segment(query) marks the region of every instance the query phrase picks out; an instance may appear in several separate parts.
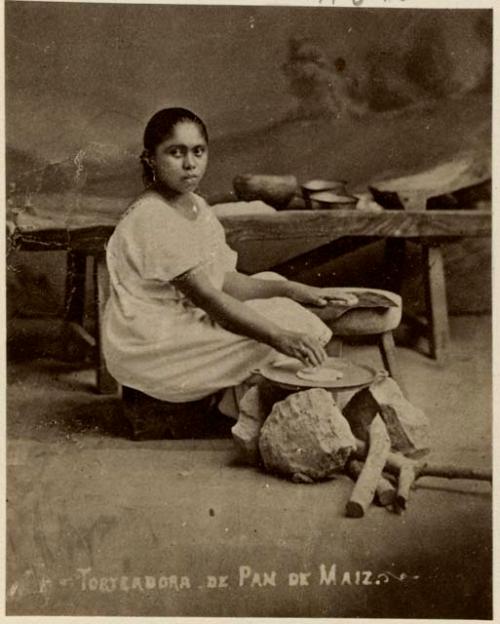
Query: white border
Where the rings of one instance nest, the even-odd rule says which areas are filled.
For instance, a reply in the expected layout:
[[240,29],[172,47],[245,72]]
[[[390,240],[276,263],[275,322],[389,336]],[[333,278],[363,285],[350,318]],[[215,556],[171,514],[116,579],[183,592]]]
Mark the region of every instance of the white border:
[[[82,616],[76,617],[56,616],[5,616],[5,591],[6,569],[5,544],[6,514],[5,505],[0,503],[0,525],[3,530],[0,539],[0,556],[2,560],[0,567],[0,621],[14,624],[69,624],[73,623],[88,624],[128,623],[141,624],[148,622],[162,623],[201,623],[238,622],[244,624],[268,622],[287,624],[319,624],[343,623],[362,624],[368,622],[395,624],[396,619],[372,618],[244,618],[140,617],[117,617]],[[499,27],[497,23],[500,0],[364,0],[357,10],[382,8],[391,10],[424,9],[494,9],[494,65],[493,112],[494,116],[493,135],[493,172],[498,171],[498,113],[496,103],[500,101],[500,88],[498,72]],[[354,8],[355,0],[277,0],[273,2],[266,0],[164,0],[160,2],[153,0],[83,0],[90,3],[123,4],[152,4],[205,6],[209,5],[230,6],[316,7],[326,9]],[[499,327],[500,319],[496,304],[496,294],[500,286],[497,268],[498,250],[495,243],[498,226],[498,210],[493,209],[493,269],[492,273],[494,300],[492,319],[493,329],[493,363],[494,407],[500,398],[499,387],[499,371],[496,357],[500,343]],[[500,577],[500,562],[498,556],[498,527],[499,495],[495,486],[493,500],[494,528],[494,567],[493,588]],[[0,435],[0,450],[4,463],[4,469],[0,477],[0,483],[4,501],[6,497],[5,471],[6,467],[6,419],[3,413],[4,435]],[[499,472],[500,463],[497,427],[494,416],[493,429],[493,455],[494,481]],[[5,148],[0,152],[0,166],[1,176],[0,187],[3,212],[5,216]],[[461,620],[403,619],[405,623],[441,623],[471,624],[478,620]],[[0,17],[0,30],[3,76],[5,76],[4,0]],[[1,326],[1,337],[4,348],[2,366],[6,361],[6,314],[5,301],[0,313],[4,321]],[[500,604],[499,591],[493,591],[494,622],[500,621]],[[1,98],[1,130],[5,146],[5,99]],[[493,206],[495,207],[500,196],[498,179],[493,176]],[[5,271],[0,271],[0,285],[5,294]],[[67,2],[82,3],[82,0],[49,0],[53,2]],[[5,259],[5,239],[1,240],[0,246],[3,253],[1,257]],[[47,0],[21,0],[33,2],[43,2]],[[5,407],[5,384],[3,392]]]

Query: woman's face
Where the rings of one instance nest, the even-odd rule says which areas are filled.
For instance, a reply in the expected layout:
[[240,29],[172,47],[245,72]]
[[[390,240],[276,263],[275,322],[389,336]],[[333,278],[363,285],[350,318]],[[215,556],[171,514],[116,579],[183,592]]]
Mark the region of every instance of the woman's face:
[[204,175],[206,169],[208,157],[208,146],[198,125],[190,121],[176,123],[173,134],[157,146],[150,160],[155,174],[156,181],[176,194],[180,195],[195,191]]

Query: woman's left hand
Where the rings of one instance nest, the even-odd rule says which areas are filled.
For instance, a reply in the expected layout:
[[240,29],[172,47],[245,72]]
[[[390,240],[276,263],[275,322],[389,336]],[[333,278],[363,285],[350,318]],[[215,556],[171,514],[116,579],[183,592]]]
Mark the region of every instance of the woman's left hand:
[[324,306],[331,302],[339,303],[348,306],[356,304],[358,300],[356,295],[347,291],[346,289],[336,287],[326,288],[322,288],[305,285],[294,282],[291,286],[291,292],[290,297],[296,301],[305,305]]

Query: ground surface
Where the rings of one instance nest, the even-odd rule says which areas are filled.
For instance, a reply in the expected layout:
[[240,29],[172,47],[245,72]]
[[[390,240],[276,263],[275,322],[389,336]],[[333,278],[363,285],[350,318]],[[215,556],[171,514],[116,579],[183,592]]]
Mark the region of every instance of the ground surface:
[[[9,344],[8,397],[8,523],[7,608],[9,614],[194,616],[491,618],[491,487],[486,483],[422,479],[412,495],[410,508],[402,517],[373,506],[366,517],[355,521],[342,517],[352,484],[346,477],[315,485],[296,485],[237,463],[230,439],[134,442],[127,439],[117,399],[96,395],[92,370],[61,362],[59,328],[56,323],[15,321]],[[401,347],[398,355],[411,400],[432,418],[433,461],[489,468],[491,460],[491,346],[489,316],[452,318],[452,351],[449,365],[442,369],[421,354]],[[378,355],[371,347],[348,350],[347,355],[365,363],[378,363]],[[228,577],[213,589],[207,576]],[[299,572],[304,585],[293,584]],[[322,572],[332,573],[328,582]]]

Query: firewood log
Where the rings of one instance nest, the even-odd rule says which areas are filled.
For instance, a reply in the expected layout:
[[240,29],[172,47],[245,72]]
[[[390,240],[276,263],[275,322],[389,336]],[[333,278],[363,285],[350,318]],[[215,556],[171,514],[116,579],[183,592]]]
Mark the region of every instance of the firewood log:
[[449,465],[437,465],[423,462],[419,465],[421,466],[418,472],[418,477],[429,476],[451,479],[460,479],[484,481],[492,481],[492,473],[491,469],[483,469],[468,467],[460,467]]
[[369,447],[364,466],[358,479],[354,487],[351,497],[346,506],[346,513],[347,517],[359,518],[364,516],[366,510],[373,500],[377,486],[386,462],[387,457],[390,451],[390,441],[386,427],[379,414],[373,420],[369,428]]
[[395,504],[397,511],[402,511],[406,509],[410,493],[410,490],[418,475],[418,467],[414,464],[407,463],[401,467],[399,475],[397,492]]
[[[442,478],[455,479],[465,479],[485,481],[492,481],[492,471],[489,469],[482,469],[467,467],[460,467],[448,465],[431,464],[423,461],[412,460],[407,458],[400,454],[394,453],[388,453],[385,469],[392,474],[399,476],[402,467],[408,465],[414,465],[416,477],[431,476]],[[363,460],[367,454],[368,446],[365,442],[356,439],[356,449],[353,454],[355,458]]]
[[[376,496],[379,504],[384,507],[391,505],[395,501],[396,491],[392,484],[383,476],[381,476],[376,487]],[[350,477],[356,482],[359,477],[363,468],[363,463],[354,459],[348,462],[347,471]]]

